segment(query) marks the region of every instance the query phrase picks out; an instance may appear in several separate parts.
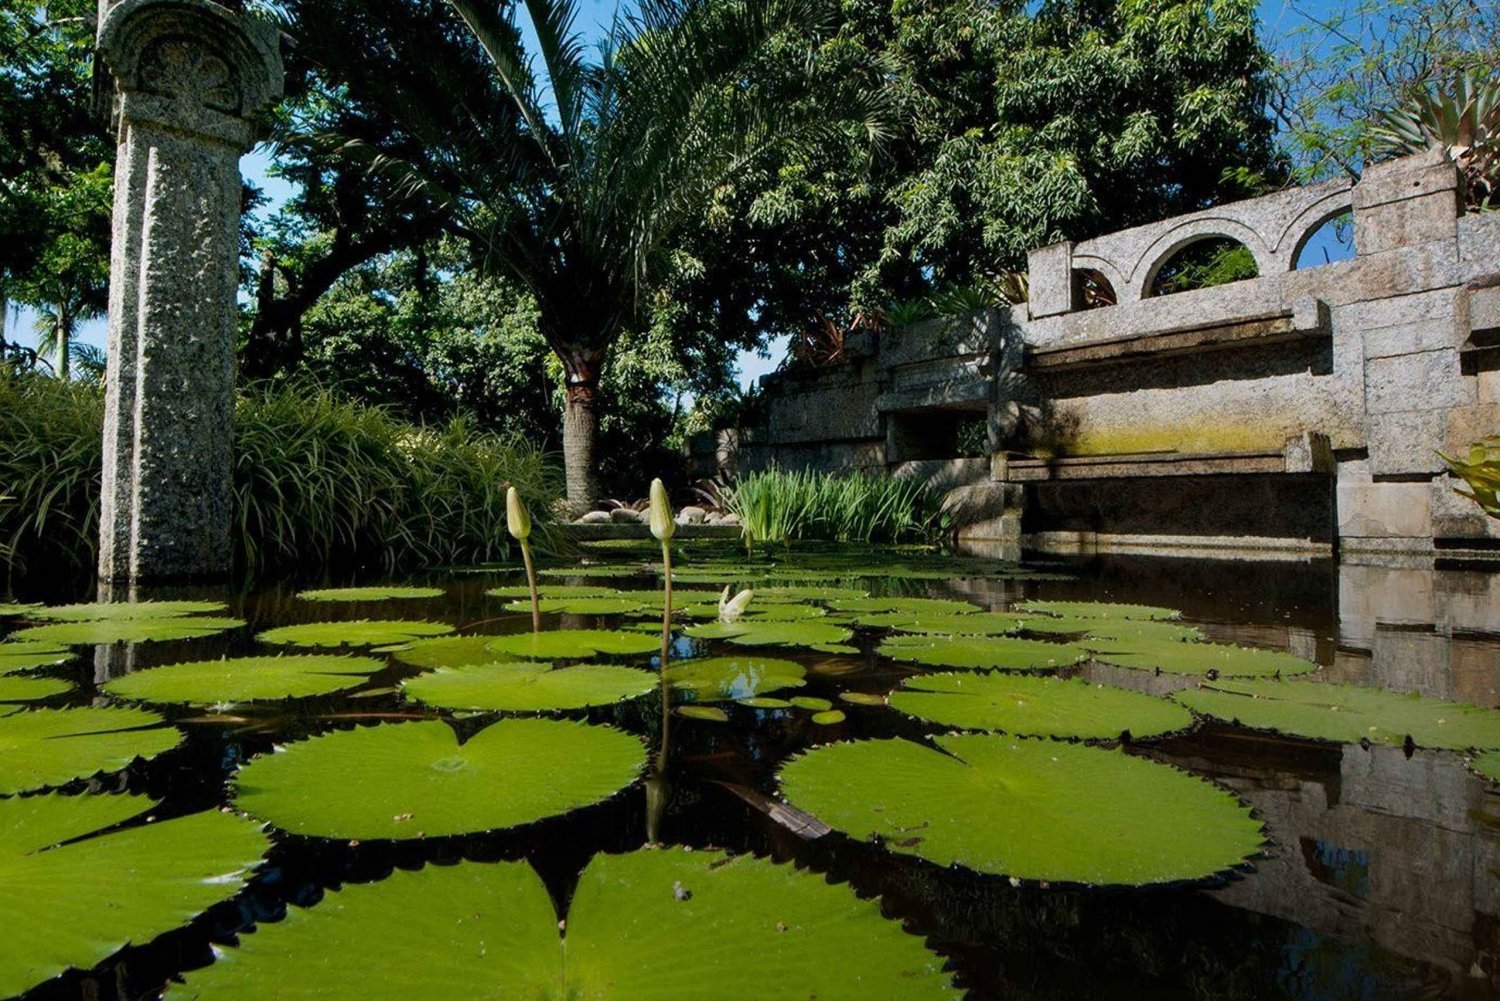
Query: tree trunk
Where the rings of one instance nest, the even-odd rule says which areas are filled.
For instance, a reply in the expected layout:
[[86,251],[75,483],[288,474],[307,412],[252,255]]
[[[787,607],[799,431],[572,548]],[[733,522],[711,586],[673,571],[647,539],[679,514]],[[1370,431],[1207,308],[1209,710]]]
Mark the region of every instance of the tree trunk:
[[70,375],[70,352],[71,330],[72,323],[66,305],[60,304],[57,307],[57,315],[55,331],[56,373],[59,379],[66,382]]
[[600,401],[597,377],[577,382],[569,375],[563,418],[563,446],[568,506],[576,516],[590,510],[599,496],[599,490],[595,452],[598,434]]

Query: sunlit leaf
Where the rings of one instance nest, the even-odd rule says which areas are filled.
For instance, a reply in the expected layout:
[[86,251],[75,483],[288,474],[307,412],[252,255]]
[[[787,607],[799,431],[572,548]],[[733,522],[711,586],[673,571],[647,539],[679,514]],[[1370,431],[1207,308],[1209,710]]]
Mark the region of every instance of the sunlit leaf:
[[900,613],[909,616],[929,615],[934,616],[954,616],[982,612],[980,607],[971,603],[957,600],[917,597],[867,597],[851,599],[836,599],[829,601],[830,608],[836,612],[863,615]]
[[73,968],[90,969],[130,943],[140,945],[185,924],[212,905],[236,895],[270,844],[258,825],[216,810],[98,834],[151,808],[155,804],[145,797],[122,795],[51,795],[0,799],[0,928],[0,995],[11,996]]
[[236,804],[250,814],[293,833],[343,839],[410,839],[479,832],[527,824],[607,799],[633,782],[646,760],[639,739],[608,727],[521,717],[493,723],[460,744],[454,730],[442,720],[387,724],[334,732],[298,742],[252,760],[236,776]]
[[810,718],[813,723],[820,725],[835,725],[843,722],[847,719],[844,712],[840,710],[828,710],[814,713]]
[[307,590],[299,592],[296,597],[303,600],[330,602],[370,602],[392,600],[409,600],[441,598],[445,592],[441,588],[406,586],[366,586]]
[[1208,675],[1211,671],[1222,677],[1248,677],[1303,674],[1317,670],[1317,664],[1286,652],[1254,648],[1245,648],[1227,644],[1148,640],[1136,642],[1129,641],[1101,640],[1080,644],[1090,647],[1099,661],[1126,667],[1188,675]]
[[73,687],[70,682],[59,679],[11,675],[13,676],[0,676],[0,703],[24,703],[47,698],[70,691]]
[[[566,598],[558,597],[539,599],[539,612],[548,613],[582,615],[616,615],[632,613],[642,608],[642,603],[627,594],[623,593],[615,596]],[[504,607],[507,612],[531,614],[532,608],[531,600],[527,599],[509,602]]]
[[690,704],[675,707],[673,711],[680,716],[701,721],[724,723],[729,722],[729,717],[725,711],[717,707],[705,705]]
[[[615,597],[625,593],[613,588],[579,585],[540,584],[537,589],[540,598],[590,598]],[[530,586],[522,584],[491,588],[485,592],[490,596],[506,598],[530,598]]]
[[1085,682],[1032,675],[966,672],[919,676],[906,679],[887,701],[897,710],[940,725],[966,729],[1002,731],[1013,734],[1090,739],[1116,739],[1126,732],[1137,739],[1190,729],[1194,718],[1178,704],[1149,695]]
[[144,601],[115,603],[104,602],[35,607],[25,611],[28,618],[62,622],[119,621],[172,618],[202,613],[214,613],[226,611],[227,604],[217,601]]
[[587,658],[598,655],[612,655],[619,656],[649,653],[659,649],[659,638],[651,635],[626,631],[594,630],[561,630],[536,633],[521,633],[491,638],[488,646],[491,661],[502,659],[506,656],[540,660]]
[[665,674],[676,699],[695,702],[745,699],[788,688],[801,687],[805,682],[805,667],[792,661],[748,654],[739,656],[707,658],[673,662]]
[[1067,617],[1107,619],[1165,620],[1181,618],[1180,611],[1169,608],[1135,604],[1085,601],[1053,601],[1034,600],[1021,603],[1015,607],[1021,612],[1037,612]]
[[184,616],[158,619],[122,619],[52,623],[19,630],[12,636],[14,640],[75,645],[90,645],[184,640],[208,636],[245,626],[245,621],[233,618],[198,616]]
[[429,705],[459,710],[530,712],[545,712],[605,705],[643,695],[660,687],[657,675],[631,667],[604,665],[580,665],[558,669],[542,663],[515,663],[445,668],[404,681],[401,688],[407,696]]
[[876,652],[895,660],[937,667],[976,669],[1045,670],[1068,666],[1086,658],[1087,652],[1080,647],[1067,644],[1009,637],[972,637],[890,636],[881,643]]
[[492,635],[467,635],[463,636],[446,636],[417,640],[393,649],[394,657],[401,662],[423,668],[452,667],[492,663],[502,659],[489,648],[489,643],[496,638]]
[[813,620],[785,622],[763,622],[747,617],[733,624],[713,623],[687,627],[683,633],[694,638],[721,638],[740,646],[766,646],[771,645],[810,646],[816,644],[840,644],[851,638],[852,632],[846,628],[832,623]]
[[106,682],[104,690],[119,697],[149,702],[206,705],[275,700],[321,695],[359,686],[385,665],[374,658],[332,655],[291,655],[244,657],[173,664],[130,673]]
[[0,796],[62,784],[102,772],[119,771],[138,758],[152,758],[178,745],[182,733],[173,727],[162,726],[163,718],[154,713],[134,708],[80,707],[23,712],[0,719]]
[[595,855],[581,875],[563,924],[545,884],[525,862],[463,863],[393,873],[382,881],[331,892],[313,909],[290,908],[285,921],[264,925],[206,969],[189,973],[186,985],[170,987],[168,999],[362,1000],[369,998],[576,998],[588,1001],[645,1001],[711,997],[719,1001],[862,1001],[869,998],[956,998],[939,958],[881,913],[878,905],[793,866],[709,851],[645,850],[623,855]]
[[0,675],[63,663],[73,658],[74,654],[67,646],[53,642],[0,642]]
[[256,638],[263,643],[312,647],[373,646],[404,643],[422,638],[444,635],[453,632],[454,627],[445,623],[401,620],[351,620],[299,624],[276,628],[260,633]]
[[782,767],[781,784],[788,801],[856,839],[879,838],[888,851],[919,856],[940,865],[956,864],[980,872],[1030,879],[1081,883],[1138,885],[1200,879],[1230,869],[1258,851],[1263,839],[1260,825],[1230,792],[1168,766],[1094,746],[989,735],[933,737],[939,751],[905,740],[878,740],[822,746]]

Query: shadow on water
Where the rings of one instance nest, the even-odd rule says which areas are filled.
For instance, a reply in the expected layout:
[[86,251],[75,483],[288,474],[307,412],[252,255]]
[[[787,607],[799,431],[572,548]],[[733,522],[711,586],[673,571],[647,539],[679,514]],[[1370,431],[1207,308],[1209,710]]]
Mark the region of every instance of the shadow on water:
[[[803,695],[830,699],[846,712],[843,723],[819,727],[803,712],[730,705],[728,724],[674,718],[669,771],[596,806],[501,834],[351,844],[277,834],[268,860],[247,890],[174,933],[126,951],[93,972],[68,974],[28,994],[34,999],[135,999],[152,997],[174,976],[212,962],[214,947],[346,884],[376,881],[394,870],[469,860],[525,859],[537,870],[562,910],[585,863],[597,852],[625,852],[656,840],[772,856],[849,884],[942,953],[971,999],[1297,999],[1303,1001],[1500,997],[1500,795],[1470,772],[1459,754],[1296,741],[1220,724],[1130,750],[1213,779],[1241,796],[1267,825],[1271,843],[1251,868],[1210,884],[1130,890],[1046,886],[946,869],[833,833],[810,841],[772,817],[776,770],[788,757],[818,743],[924,734],[923,726],[884,707],[839,702],[843,691],[884,693],[913,670],[876,659],[866,636],[859,657],[777,650],[809,668]],[[962,598],[993,608],[1027,597],[1125,601],[1177,607],[1213,639],[1291,651],[1321,664],[1327,679],[1500,706],[1500,575],[1340,566],[1327,562],[1236,562],[1134,557],[1068,561],[1069,580],[1026,582],[981,576],[891,583],[900,593]],[[201,710],[168,711],[189,735],[180,748],[122,773],[68,788],[142,792],[160,800],[158,818],[223,807],[234,768],[278,744],[415,710],[390,689],[412,670],[394,663],[357,692],[226,712],[218,722]],[[227,594],[211,588],[176,589],[149,597],[221,597],[251,628],[192,642],[105,648],[53,673],[73,676],[81,688],[53,705],[96,701],[96,683],[153,665],[260,651],[252,635],[267,627],[334,618],[428,618],[499,633],[529,629],[529,615],[507,614],[483,589],[515,576],[430,574],[410,582],[443,582],[447,594],[431,601],[335,606],[295,600],[291,585]],[[570,716],[615,724],[655,745],[663,720],[659,699],[648,698]],[[1095,666],[1085,676],[1152,692],[1181,687],[1179,679]],[[673,657],[714,648],[678,640]],[[593,623],[564,615],[567,627]]]

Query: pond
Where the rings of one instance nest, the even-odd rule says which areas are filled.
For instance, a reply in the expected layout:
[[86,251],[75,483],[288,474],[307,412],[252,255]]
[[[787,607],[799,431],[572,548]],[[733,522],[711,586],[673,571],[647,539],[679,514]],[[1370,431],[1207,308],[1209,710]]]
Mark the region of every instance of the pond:
[[[690,540],[677,546],[667,716],[657,675],[662,592],[649,549],[606,543],[542,570],[541,636],[535,636],[523,576],[509,568],[432,571],[391,582],[392,592],[178,589],[135,596],[179,606],[5,608],[0,696],[0,992],[53,999],[284,997],[1019,998],[1500,998],[1500,797],[1485,773],[1499,775],[1500,639],[1500,575],[1468,570],[1382,569],[1302,562],[1117,557],[1018,565],[918,551],[804,548],[746,562],[725,547]],[[719,610],[724,585],[756,592],[739,615]]]

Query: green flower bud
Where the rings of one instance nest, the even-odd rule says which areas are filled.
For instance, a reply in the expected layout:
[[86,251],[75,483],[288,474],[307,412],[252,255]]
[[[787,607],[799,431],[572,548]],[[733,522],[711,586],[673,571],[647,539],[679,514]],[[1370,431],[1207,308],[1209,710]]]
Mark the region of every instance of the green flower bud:
[[526,540],[531,533],[531,520],[528,512],[520,497],[519,492],[513,487],[509,487],[507,493],[507,526],[510,535],[519,540]]
[[676,528],[674,517],[663,482],[658,478],[653,480],[650,489],[650,509],[649,518],[650,530],[655,538],[664,542],[670,540]]

